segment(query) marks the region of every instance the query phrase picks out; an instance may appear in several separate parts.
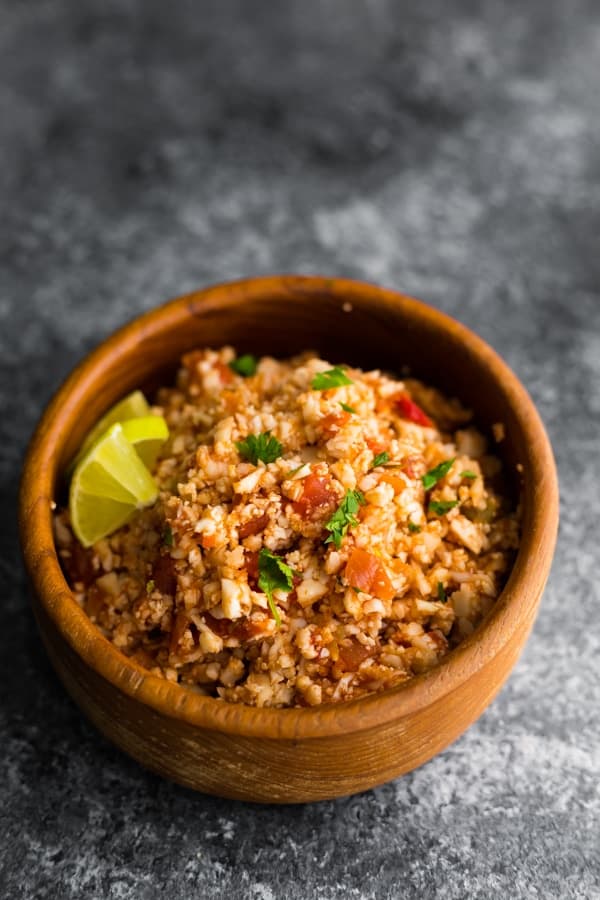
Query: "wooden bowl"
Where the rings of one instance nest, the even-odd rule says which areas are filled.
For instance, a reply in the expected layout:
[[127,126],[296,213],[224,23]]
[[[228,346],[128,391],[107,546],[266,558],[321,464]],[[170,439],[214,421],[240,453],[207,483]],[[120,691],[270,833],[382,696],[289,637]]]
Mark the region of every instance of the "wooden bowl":
[[[191,788],[232,798],[273,802],[303,802],[350,794],[373,787],[417,767],[443,749],[478,718],[505,681],[528,637],[550,567],[558,522],[557,478],[551,448],[537,411],[521,383],[489,346],[462,325],[414,299],[364,283],[317,277],[275,276],[219,285],[179,298],[138,318],[104,342],[76,368],[48,406],[31,441],[24,468],[20,496],[20,529],[25,562],[34,590],[34,610],[49,657],[70,695],[105,736],[148,768]],[[473,407],[479,426],[503,421],[507,435],[500,448],[522,500],[523,520],[521,548],[506,587],[484,622],[435,669],[394,689],[339,705],[296,709],[256,709],[204,697],[153,675],[121,654],[95,627],[74,600],[59,563],[53,537],[51,508],[65,467],[87,431],[109,406],[136,386],[150,389],[173,376],[179,356],[193,347],[233,345],[240,351],[282,356],[313,348],[332,361],[413,373]]]

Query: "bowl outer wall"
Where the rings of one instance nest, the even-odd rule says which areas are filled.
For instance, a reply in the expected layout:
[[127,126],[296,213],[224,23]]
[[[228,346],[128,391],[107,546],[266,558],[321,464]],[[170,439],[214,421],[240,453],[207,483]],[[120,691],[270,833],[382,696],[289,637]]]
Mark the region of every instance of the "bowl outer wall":
[[[558,490],[551,448],[534,405],[520,382],[491,348],[458,322],[417,301],[395,292],[348,280],[295,276],[274,276],[220,285],[179,298],[133,321],[102,344],[75,369],[50,403],[33,436],[23,471],[20,502],[20,528],[25,562],[43,611],[81,661],[121,691],[163,716],[230,736],[288,741],[352,734],[401,722],[447,698],[458,687],[484,670],[510,643],[518,655],[534,617],[552,560],[558,517]],[[361,365],[392,365],[396,344],[400,359],[409,359],[416,374],[468,400],[483,423],[506,422],[508,455],[523,467],[523,539],[510,579],[486,621],[435,669],[398,688],[337,706],[285,710],[255,709],[204,698],[152,675],[120,654],[98,631],[75,602],[63,576],[53,543],[50,505],[55,495],[58,475],[86,431],[108,406],[129,390],[146,381],[159,359],[158,372],[172,370],[178,353],[197,345],[216,345],[233,341],[240,351],[275,352],[282,356],[312,345],[335,361],[346,359]],[[478,714],[474,709],[451,738],[456,737]],[[423,340],[431,342],[425,354],[416,351]],[[497,689],[508,673],[499,671]],[[495,690],[483,691],[490,699]]]

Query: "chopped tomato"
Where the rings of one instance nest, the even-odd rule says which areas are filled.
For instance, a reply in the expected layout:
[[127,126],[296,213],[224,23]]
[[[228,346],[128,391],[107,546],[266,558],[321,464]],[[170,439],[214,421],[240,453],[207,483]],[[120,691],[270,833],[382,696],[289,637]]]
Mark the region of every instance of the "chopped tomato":
[[349,412],[342,410],[343,411],[328,414],[318,423],[318,427],[326,441],[331,438],[350,420],[351,416]]
[[255,535],[263,531],[269,522],[269,517],[267,513],[263,514],[263,515],[256,517],[241,525],[239,529],[239,538],[242,540],[251,535]]
[[380,477],[380,481],[391,485],[393,488],[396,494],[400,493],[405,487],[404,481],[397,475],[389,473],[385,473]]
[[356,639],[352,637],[343,643],[339,645],[339,653],[338,664],[346,671],[353,672],[357,670],[362,662],[373,654],[373,649],[365,646]]
[[393,396],[393,401],[403,418],[425,427],[431,427],[433,423],[427,414],[410,398],[408,394],[402,392]]
[[303,481],[303,492],[299,499],[293,502],[292,506],[295,512],[304,518],[319,518],[326,513],[331,512],[337,504],[337,497],[333,489],[329,476],[324,477],[311,473]]
[[415,479],[425,474],[426,466],[423,457],[418,454],[413,454],[404,458],[402,462],[402,471],[410,478]]
[[376,556],[360,548],[355,547],[352,551],[346,566],[345,572],[346,578],[350,586],[370,594],[384,601],[388,601],[394,596],[395,592],[384,566]]
[[152,570],[152,578],[156,588],[163,593],[169,595],[174,596],[177,584],[177,579],[174,560],[168,555],[159,555],[154,563]]
[[365,441],[370,450],[373,452],[374,456],[376,456],[386,450],[388,445],[380,440],[376,438],[366,438]]
[[201,546],[206,549],[210,549],[216,546],[216,534],[205,534],[203,533],[200,539]]
[[230,367],[218,360],[215,364],[215,368],[219,374],[220,378],[222,384],[228,384],[232,382],[234,378],[234,374]]

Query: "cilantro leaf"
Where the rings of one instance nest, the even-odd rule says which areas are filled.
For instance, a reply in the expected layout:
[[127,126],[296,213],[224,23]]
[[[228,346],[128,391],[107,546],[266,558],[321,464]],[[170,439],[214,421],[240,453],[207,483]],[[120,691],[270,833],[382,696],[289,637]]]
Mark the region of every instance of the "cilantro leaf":
[[257,359],[251,354],[245,354],[233,360],[229,363],[229,368],[237,374],[243,377],[248,377],[254,375],[256,371],[258,363]]
[[334,542],[337,550],[341,547],[342,539],[347,532],[350,526],[354,526],[358,524],[357,514],[361,505],[365,505],[366,501],[361,491],[357,490],[348,490],[342,502],[326,524],[325,527],[330,533],[325,543]]
[[443,603],[447,603],[447,595],[443,584],[440,580],[437,583],[437,597],[439,602]]
[[353,384],[352,380],[348,378],[344,372],[343,367],[336,366],[331,369],[323,372],[317,373],[311,381],[311,388],[314,390],[325,390],[345,385]]
[[293,570],[278,556],[264,547],[260,552],[258,562],[259,575],[258,586],[266,595],[270,609],[278,627],[281,625],[281,618],[273,597],[273,591],[278,590],[289,592],[293,587]]
[[146,592],[148,595],[152,593],[154,591],[155,587],[155,582],[153,579],[149,579],[146,583]]
[[339,404],[344,411],[352,414],[356,414],[356,410],[351,406],[343,402],[339,402]]
[[455,457],[441,463],[427,472],[422,477],[422,482],[425,490],[429,490],[448,473],[455,461]]
[[386,463],[389,461],[389,454],[387,451],[383,451],[375,456],[372,462],[370,467],[373,468],[377,467]]
[[428,508],[428,512],[440,516],[444,514],[450,510],[458,505],[458,499],[453,501],[430,501]]
[[408,529],[410,533],[420,533],[421,531],[421,526],[411,521],[408,521]]
[[266,464],[273,462],[282,455],[283,448],[280,442],[268,431],[257,435],[248,435],[244,440],[236,442],[236,447],[242,458],[247,460],[257,465],[259,460]]
[[163,543],[169,547],[173,547],[174,541],[172,529],[168,524],[163,534]]
[[465,470],[460,473],[460,477],[463,478],[470,480],[474,480],[478,477],[477,473],[471,470]]

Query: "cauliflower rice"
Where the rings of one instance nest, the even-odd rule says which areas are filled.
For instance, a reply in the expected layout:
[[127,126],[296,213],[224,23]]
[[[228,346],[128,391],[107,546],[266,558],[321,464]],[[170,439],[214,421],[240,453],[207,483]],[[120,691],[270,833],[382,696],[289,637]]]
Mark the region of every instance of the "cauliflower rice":
[[[155,674],[209,696],[256,706],[303,706],[339,702],[392,687],[432,668],[480,622],[499,596],[518,544],[518,516],[501,489],[501,465],[460,403],[415,380],[402,380],[382,372],[337,367],[309,353],[284,362],[265,356],[247,378],[232,370],[236,352],[227,346],[218,351],[200,350],[184,355],[176,386],[159,390],[154,412],[164,415],[171,432],[154,472],[161,493],[153,507],[138,512],[125,526],[86,552],[72,535],[66,510],[54,518],[59,553],[77,600],[97,627],[120,651]],[[249,452],[248,436],[263,436],[259,459]],[[266,566],[276,582],[263,580]]]

